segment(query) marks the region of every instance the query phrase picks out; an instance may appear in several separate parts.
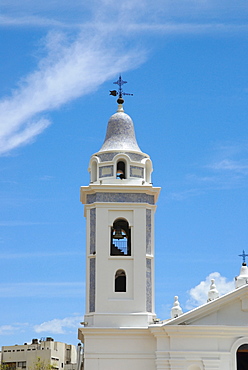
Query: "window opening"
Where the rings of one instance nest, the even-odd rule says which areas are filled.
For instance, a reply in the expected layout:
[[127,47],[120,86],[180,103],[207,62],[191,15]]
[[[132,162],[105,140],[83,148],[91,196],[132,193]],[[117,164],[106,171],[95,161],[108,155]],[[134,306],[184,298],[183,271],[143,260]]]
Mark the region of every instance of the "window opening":
[[111,249],[110,254],[113,255],[126,255],[130,256],[131,254],[131,230],[127,221],[122,219],[120,219],[115,221],[112,228],[111,229]]
[[115,275],[115,292],[126,292],[126,275],[124,270],[118,270]]
[[91,182],[93,182],[97,181],[97,165],[96,161],[93,161],[91,167]]
[[238,348],[236,356],[237,356],[237,370],[247,370],[248,358],[248,344],[243,344]]
[[125,173],[125,163],[123,161],[119,161],[117,164],[117,167],[116,178],[123,179],[125,179],[126,178]]

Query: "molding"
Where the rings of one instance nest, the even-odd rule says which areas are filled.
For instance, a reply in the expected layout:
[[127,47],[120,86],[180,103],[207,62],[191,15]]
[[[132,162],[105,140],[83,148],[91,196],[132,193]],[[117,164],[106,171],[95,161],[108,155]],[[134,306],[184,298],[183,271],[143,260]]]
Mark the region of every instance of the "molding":
[[144,153],[128,151],[118,151],[114,150],[114,151],[103,152],[99,152],[92,155],[92,157],[97,157],[100,159],[101,163],[104,162],[113,161],[114,157],[117,155],[127,155],[130,159],[131,161],[136,162],[141,162],[142,160],[146,158],[150,158],[150,156]]
[[239,298],[241,300],[248,297],[248,285],[245,285],[230,292],[212,301],[206,303],[183,314],[176,318],[170,320],[163,324],[164,326],[177,325],[189,325],[193,326],[192,321],[193,323],[197,320],[210,314],[215,312],[225,305],[230,303],[234,300]]
[[184,338],[188,336],[214,337],[216,338],[231,337],[235,336],[239,337],[242,335],[247,335],[247,326],[238,326],[216,325],[173,325],[157,324],[153,324],[148,327],[153,334],[156,338],[157,336],[162,337],[163,335],[168,338],[169,337],[179,337]]
[[154,187],[151,185],[140,185],[126,184],[121,183],[119,184],[91,184],[88,186],[82,186],[80,189],[80,200],[83,204],[87,204],[87,195],[89,194],[102,193],[116,193],[131,194],[129,193],[136,194],[142,194],[153,195],[154,197],[154,204],[157,202],[158,198],[161,188],[159,187]]
[[121,192],[117,193],[101,192],[97,192],[93,194],[87,194],[86,197],[86,204],[91,204],[96,202],[111,203],[146,203],[154,205],[155,203],[154,195],[143,193],[123,193]]

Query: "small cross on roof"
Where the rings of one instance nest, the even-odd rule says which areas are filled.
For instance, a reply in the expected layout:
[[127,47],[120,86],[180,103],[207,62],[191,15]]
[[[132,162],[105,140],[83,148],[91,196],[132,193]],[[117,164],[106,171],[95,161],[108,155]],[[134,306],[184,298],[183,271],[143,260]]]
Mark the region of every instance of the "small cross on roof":
[[243,263],[247,262],[245,261],[245,257],[248,257],[248,254],[245,254],[245,252],[243,249],[243,253],[240,255],[239,256],[243,257]]

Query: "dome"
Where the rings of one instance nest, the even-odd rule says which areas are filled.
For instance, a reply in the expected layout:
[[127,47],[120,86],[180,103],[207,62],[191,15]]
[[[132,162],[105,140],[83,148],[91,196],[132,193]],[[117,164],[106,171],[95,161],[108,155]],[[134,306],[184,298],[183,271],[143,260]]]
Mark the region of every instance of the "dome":
[[99,152],[105,151],[114,150],[128,150],[137,152],[141,152],[141,151],[137,143],[135,135],[133,122],[130,116],[125,113],[121,111],[117,111],[117,113],[113,114],[110,118],[108,122],[107,132],[106,135],[105,140]]

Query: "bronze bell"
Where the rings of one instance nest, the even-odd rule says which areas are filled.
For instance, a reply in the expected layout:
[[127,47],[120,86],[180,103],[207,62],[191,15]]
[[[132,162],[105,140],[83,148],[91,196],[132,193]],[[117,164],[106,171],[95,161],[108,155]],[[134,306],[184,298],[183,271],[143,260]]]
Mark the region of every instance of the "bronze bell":
[[113,235],[113,239],[119,239],[117,240],[121,239],[124,239],[125,236],[122,234],[122,231],[120,227],[119,227],[115,229]]

